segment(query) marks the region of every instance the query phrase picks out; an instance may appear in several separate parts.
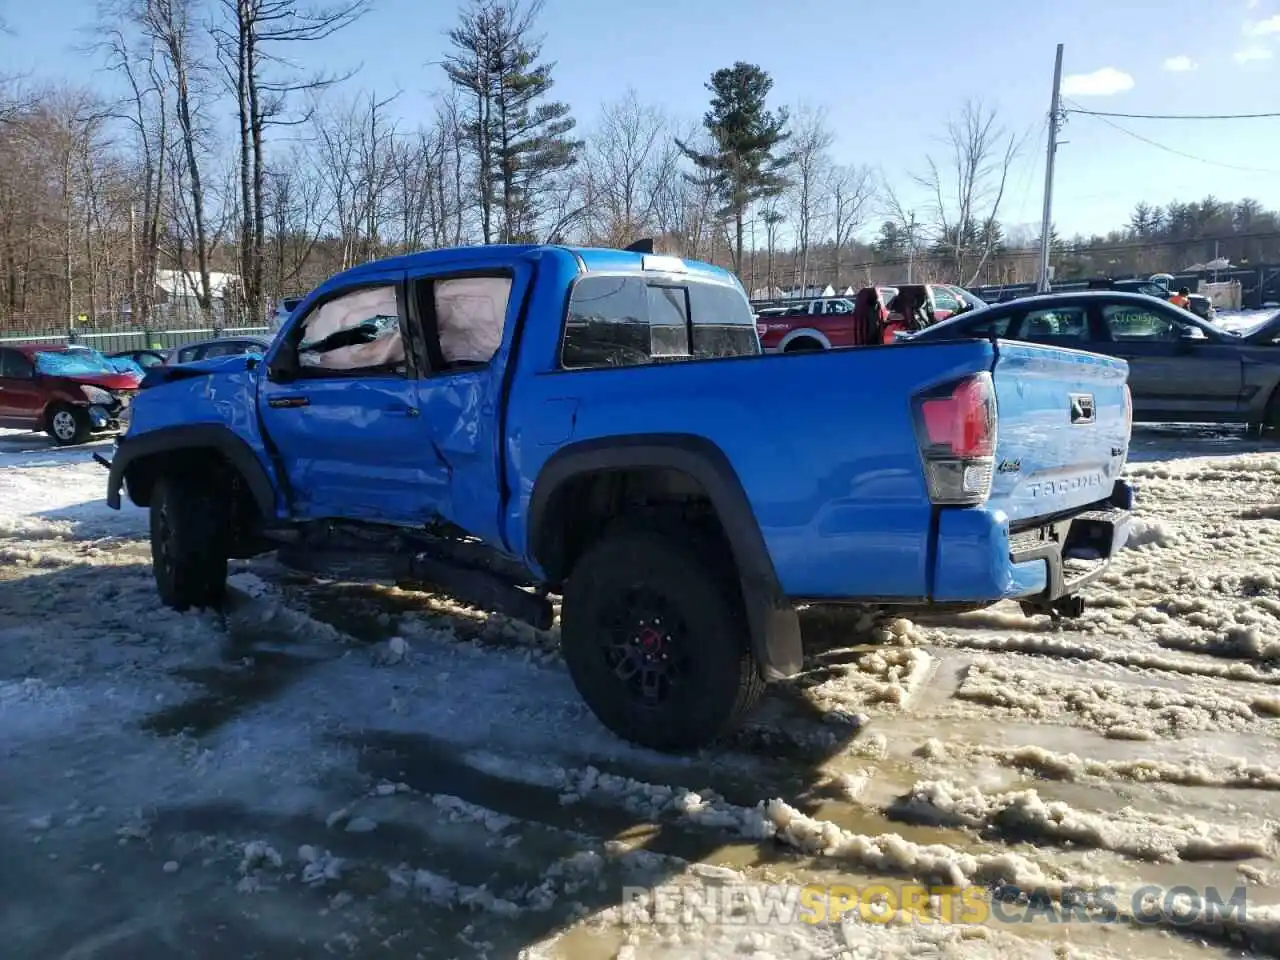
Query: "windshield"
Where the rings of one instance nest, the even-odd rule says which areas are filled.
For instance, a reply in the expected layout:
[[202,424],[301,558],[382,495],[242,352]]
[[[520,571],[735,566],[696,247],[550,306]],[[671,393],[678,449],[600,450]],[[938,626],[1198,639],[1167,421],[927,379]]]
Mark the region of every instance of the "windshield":
[[118,372],[107,358],[96,350],[76,349],[56,352],[37,352],[34,357],[36,372],[46,375],[70,377],[108,375]]

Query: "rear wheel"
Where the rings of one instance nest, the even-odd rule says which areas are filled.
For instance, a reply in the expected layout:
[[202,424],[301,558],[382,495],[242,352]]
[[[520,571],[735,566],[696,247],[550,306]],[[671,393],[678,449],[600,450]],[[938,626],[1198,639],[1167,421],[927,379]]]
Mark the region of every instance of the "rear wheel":
[[150,507],[150,529],[154,575],[161,601],[174,609],[219,608],[224,600],[228,568],[227,533],[230,527],[230,514],[225,500],[214,487],[195,477],[169,474],[157,479],[152,492]]
[[785,353],[794,352],[805,352],[822,351],[825,347],[818,341],[808,337],[803,337],[795,339],[787,345],[783,352]]
[[1273,391],[1268,401],[1262,420],[1256,423],[1252,423],[1247,426],[1247,435],[1254,436],[1259,438],[1269,434],[1273,434],[1280,429],[1280,386]]
[[85,442],[91,431],[91,424],[87,414],[82,408],[60,403],[48,412],[47,432],[57,445],[64,446],[73,445]]
[[746,621],[731,565],[716,549],[694,543],[687,530],[680,538],[656,530],[624,527],[607,534],[584,553],[574,569],[563,594],[561,642],[569,672],[583,700],[607,728],[629,741],[665,752],[698,748],[730,730],[755,703],[764,685],[749,643]]

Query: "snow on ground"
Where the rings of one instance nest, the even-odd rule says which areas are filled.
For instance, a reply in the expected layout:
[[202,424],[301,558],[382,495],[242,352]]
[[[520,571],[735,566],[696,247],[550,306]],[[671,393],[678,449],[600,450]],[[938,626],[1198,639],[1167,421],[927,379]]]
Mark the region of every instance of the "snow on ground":
[[[322,583],[281,570],[268,558],[237,566],[228,613],[173,613],[155,599],[143,511],[102,504],[106,474],[87,447],[58,451],[40,436],[0,432],[0,911],[8,956],[148,960],[178,956],[646,958],[703,957],[1212,957],[1232,948],[1280,956],[1280,867],[1276,863],[1280,738],[1280,464],[1273,446],[1224,429],[1139,429],[1130,470],[1140,493],[1133,545],[1090,592],[1083,619],[1064,626],[1002,606],[975,614],[886,619],[870,611],[806,611],[809,658],[803,676],[773,687],[749,724],[721,746],[676,759],[622,744],[597,725],[575,693],[558,654],[556,629],[544,634],[427,591]],[[912,898],[914,918],[882,917],[870,903],[818,924],[797,921],[803,885],[879,886],[873,900]],[[1220,918],[1196,911],[1191,892],[1247,890],[1247,913]],[[982,910],[951,918],[947,887],[955,887]],[[1099,924],[1099,898],[1114,887],[1117,923]],[[1151,884],[1180,891],[1144,905],[1134,893]]]

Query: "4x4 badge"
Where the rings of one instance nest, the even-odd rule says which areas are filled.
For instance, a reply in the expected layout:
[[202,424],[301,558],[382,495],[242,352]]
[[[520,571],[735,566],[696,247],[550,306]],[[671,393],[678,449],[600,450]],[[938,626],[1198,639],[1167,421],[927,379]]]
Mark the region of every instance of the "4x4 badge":
[[1000,463],[998,467],[998,472],[1003,473],[1011,473],[1020,471],[1020,458],[1013,460],[1005,460]]

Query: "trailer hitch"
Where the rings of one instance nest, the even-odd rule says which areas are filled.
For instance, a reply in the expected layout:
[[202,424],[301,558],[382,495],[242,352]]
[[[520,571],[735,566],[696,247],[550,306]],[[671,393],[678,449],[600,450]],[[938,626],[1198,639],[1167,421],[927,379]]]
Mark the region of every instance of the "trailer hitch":
[[1084,598],[1078,594],[1059,597],[1052,601],[1023,601],[1019,604],[1025,616],[1047,615],[1054,621],[1062,619],[1075,619],[1081,617],[1086,607]]

